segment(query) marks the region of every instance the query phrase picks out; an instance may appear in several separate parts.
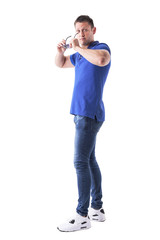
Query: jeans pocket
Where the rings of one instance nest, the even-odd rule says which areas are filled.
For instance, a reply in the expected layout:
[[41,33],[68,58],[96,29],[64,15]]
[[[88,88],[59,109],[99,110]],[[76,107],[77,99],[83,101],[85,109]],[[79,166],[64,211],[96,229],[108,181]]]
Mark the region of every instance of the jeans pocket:
[[76,123],[86,117],[78,115],[75,115],[74,117],[74,121],[75,125]]
[[76,116],[78,115],[74,115],[74,119],[73,120],[75,124],[76,121]]

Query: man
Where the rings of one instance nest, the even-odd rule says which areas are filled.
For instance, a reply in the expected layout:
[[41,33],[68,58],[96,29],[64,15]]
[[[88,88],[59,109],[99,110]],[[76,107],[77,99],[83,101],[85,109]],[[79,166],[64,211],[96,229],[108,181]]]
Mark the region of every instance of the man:
[[[91,226],[90,220],[105,221],[105,215],[102,204],[101,174],[95,155],[96,136],[105,119],[105,112],[102,99],[103,89],[110,67],[110,50],[107,44],[101,43],[94,41],[94,36],[96,32],[93,21],[89,16],[81,15],[76,20],[74,24],[77,35],[76,38],[72,39],[69,46],[74,49],[76,53],[66,57],[63,53],[67,50],[64,48],[65,40],[62,40],[57,46],[57,54],[55,60],[56,65],[62,68],[75,67],[75,81],[70,112],[70,113],[74,115],[74,121],[76,129],[75,138],[75,142],[74,165],[76,169],[79,196],[76,216],[58,227],[59,230],[67,232],[90,228]],[[88,212],[90,197],[90,193],[92,197],[91,208],[88,215]]]

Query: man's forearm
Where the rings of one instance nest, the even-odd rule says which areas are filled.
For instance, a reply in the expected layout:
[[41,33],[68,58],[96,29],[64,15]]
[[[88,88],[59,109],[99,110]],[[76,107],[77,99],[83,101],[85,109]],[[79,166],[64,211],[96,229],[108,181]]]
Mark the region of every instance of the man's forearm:
[[56,66],[61,67],[59,68],[63,67],[63,66],[65,62],[65,57],[63,53],[57,53],[56,57],[55,58],[55,62]]
[[104,66],[108,64],[110,60],[110,55],[107,50],[96,50],[88,49],[84,49],[78,46],[76,46],[75,50],[90,62],[93,64],[100,66]]

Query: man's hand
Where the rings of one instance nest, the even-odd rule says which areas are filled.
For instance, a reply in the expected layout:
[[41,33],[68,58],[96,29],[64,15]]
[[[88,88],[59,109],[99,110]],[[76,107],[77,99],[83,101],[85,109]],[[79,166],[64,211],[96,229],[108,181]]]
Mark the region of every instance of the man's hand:
[[66,50],[67,49],[62,46],[66,44],[66,40],[62,40],[61,42],[57,44],[57,53],[55,58],[55,62],[56,66],[57,66],[61,68],[65,68],[72,67],[73,69],[74,65],[71,62],[69,54],[68,56],[64,56],[64,53]]
[[76,48],[79,47],[80,47],[78,39],[75,38],[71,40],[70,43],[70,47],[74,49],[76,52]]
[[66,44],[66,41],[63,39],[59,44],[58,42],[57,49],[58,53],[62,54],[67,50],[62,46]]

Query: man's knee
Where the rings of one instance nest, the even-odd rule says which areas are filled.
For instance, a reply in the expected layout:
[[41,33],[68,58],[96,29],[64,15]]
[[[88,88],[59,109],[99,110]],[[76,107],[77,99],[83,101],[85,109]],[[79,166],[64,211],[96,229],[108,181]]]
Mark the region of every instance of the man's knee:
[[84,170],[84,169],[88,168],[89,164],[89,157],[86,156],[82,154],[75,154],[74,159],[74,166],[76,169],[80,169]]

